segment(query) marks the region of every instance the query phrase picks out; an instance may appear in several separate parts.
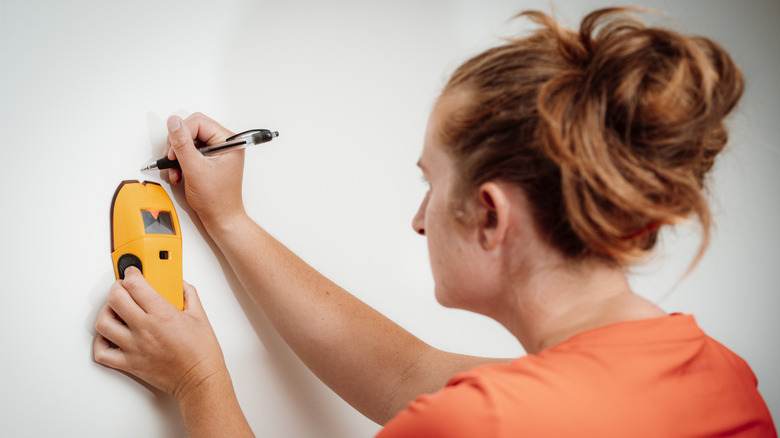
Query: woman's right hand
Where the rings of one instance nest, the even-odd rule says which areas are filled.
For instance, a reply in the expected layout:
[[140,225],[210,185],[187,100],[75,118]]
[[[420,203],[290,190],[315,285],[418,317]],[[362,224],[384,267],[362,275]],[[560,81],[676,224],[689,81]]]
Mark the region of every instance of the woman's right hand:
[[169,133],[167,139],[166,152],[168,159],[178,159],[181,169],[169,169],[169,177],[172,184],[177,184],[184,181],[187,200],[207,228],[214,225],[228,223],[245,215],[242,197],[242,185],[244,161],[244,150],[233,151],[229,153],[208,157],[202,155],[195,146],[194,139],[206,144],[215,144],[225,141],[232,133],[212,119],[200,113],[195,113],[183,120],[175,115],[168,118],[167,125]]

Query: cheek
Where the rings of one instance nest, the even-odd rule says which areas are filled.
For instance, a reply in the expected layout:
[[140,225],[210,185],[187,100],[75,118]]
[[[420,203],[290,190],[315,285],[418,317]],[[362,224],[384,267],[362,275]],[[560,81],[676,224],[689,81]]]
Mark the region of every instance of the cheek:
[[436,199],[432,199],[426,198],[426,201],[421,208],[422,213],[417,215],[424,221],[425,233],[431,266],[436,283],[440,284],[442,280],[446,277],[447,269],[449,265],[449,254],[451,250],[448,246],[450,243],[447,235],[447,231],[444,227],[436,203]]
[[435,285],[435,297],[440,304],[446,307],[476,311],[484,306],[486,287],[483,269],[479,264],[479,260],[468,236],[463,231],[460,225],[445,205],[436,204],[432,199],[426,212],[426,229],[431,267]]
[[447,307],[458,307],[463,300],[462,296],[470,287],[469,282],[470,270],[468,257],[457,235],[442,218],[438,217],[436,212],[429,209],[427,224],[429,228],[426,229],[431,267],[435,285],[435,294],[438,302]]

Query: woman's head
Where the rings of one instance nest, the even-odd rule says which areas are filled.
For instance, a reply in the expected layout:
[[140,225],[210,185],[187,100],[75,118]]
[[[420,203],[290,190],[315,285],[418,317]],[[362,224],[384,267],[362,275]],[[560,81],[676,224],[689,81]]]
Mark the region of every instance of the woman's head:
[[704,191],[704,178],[728,140],[723,118],[734,108],[744,88],[740,71],[722,48],[706,38],[685,36],[672,31],[646,27],[622,9],[614,8],[594,12],[584,19],[578,32],[560,27],[550,16],[537,12],[522,13],[542,27],[532,35],[486,51],[469,60],[456,70],[441,95],[461,94],[464,103],[439,124],[437,136],[453,160],[458,174],[457,190],[465,201],[486,181],[506,181],[524,190],[538,225],[546,240],[568,258],[577,259],[596,257],[626,265],[646,255],[655,244],[659,227],[697,216],[704,228],[702,251],[708,242],[710,215]]

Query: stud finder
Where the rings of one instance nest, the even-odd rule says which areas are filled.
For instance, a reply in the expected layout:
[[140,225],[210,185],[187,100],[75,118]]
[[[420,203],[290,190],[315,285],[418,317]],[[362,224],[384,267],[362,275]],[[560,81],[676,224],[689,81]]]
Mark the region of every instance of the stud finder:
[[111,253],[116,279],[124,279],[124,270],[130,266],[135,266],[141,271],[148,282],[164,297],[176,307],[183,311],[182,243],[178,218],[172,202],[163,187],[156,182],[127,180],[120,183],[113,196],[111,208]]

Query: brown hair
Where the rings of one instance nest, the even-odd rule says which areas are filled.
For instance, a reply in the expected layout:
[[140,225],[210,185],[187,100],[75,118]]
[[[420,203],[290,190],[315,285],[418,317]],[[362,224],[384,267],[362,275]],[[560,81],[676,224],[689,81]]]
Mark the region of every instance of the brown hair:
[[704,228],[699,257],[708,244],[711,216],[703,190],[704,178],[728,140],[723,120],[739,101],[744,85],[740,70],[721,46],[704,37],[685,36],[669,30],[646,27],[625,8],[607,8],[586,15],[578,32],[559,26],[550,16],[534,11],[521,13],[542,27],[529,37],[509,40],[470,59],[456,70],[441,95],[457,90],[467,93],[466,102],[443,121],[439,136],[454,158],[463,183],[469,192],[490,179],[508,181],[524,189],[539,225],[550,242],[570,258],[597,256],[625,265],[640,260],[655,246],[660,225],[680,222],[695,214]]

